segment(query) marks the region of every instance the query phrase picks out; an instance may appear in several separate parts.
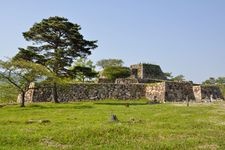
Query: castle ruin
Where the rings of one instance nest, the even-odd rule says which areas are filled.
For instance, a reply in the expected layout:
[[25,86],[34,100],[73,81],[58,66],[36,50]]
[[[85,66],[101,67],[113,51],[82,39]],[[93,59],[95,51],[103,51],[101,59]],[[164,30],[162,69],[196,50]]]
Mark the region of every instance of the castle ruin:
[[130,67],[131,71],[131,75],[135,78],[139,80],[139,82],[148,82],[150,80],[166,80],[166,76],[165,78],[164,74],[161,69],[160,66],[151,64],[137,64],[135,65],[131,65]]
[[[57,90],[58,96],[60,102],[76,101],[89,100],[114,99],[135,99],[146,98],[150,100],[154,100],[163,102],[170,101],[184,101],[188,99],[193,101],[200,102],[203,100],[207,100],[211,98],[216,99],[224,99],[224,98],[220,90],[217,86],[210,86],[194,85],[189,82],[174,82],[166,80],[166,78],[160,67],[161,66],[149,64],[137,64],[135,65],[131,65],[131,77],[129,78],[118,79],[113,83],[108,82],[102,83],[88,83],[72,84],[62,85],[58,86]],[[37,86],[37,85],[30,88],[30,90],[26,93],[25,100],[27,102],[43,102],[52,101],[52,87],[44,86]]]

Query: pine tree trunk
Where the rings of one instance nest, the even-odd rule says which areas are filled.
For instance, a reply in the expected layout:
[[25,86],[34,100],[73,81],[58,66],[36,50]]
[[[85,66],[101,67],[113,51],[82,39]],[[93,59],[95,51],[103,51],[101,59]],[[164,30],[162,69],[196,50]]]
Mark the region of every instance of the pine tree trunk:
[[57,90],[57,86],[55,82],[53,84],[52,92],[53,100],[55,103],[59,103],[58,98]]
[[22,91],[21,96],[21,105],[19,106],[24,107],[25,107],[25,93],[26,92]]

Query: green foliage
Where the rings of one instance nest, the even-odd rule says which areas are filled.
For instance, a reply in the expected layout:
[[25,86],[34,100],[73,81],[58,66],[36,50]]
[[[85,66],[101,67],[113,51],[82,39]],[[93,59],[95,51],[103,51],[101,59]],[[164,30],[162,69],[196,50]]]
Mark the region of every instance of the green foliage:
[[[115,100],[113,101],[85,102],[68,103],[64,104],[40,103],[28,105],[26,108],[18,108],[18,106],[5,106],[0,108],[0,137],[1,149],[41,149],[45,150],[60,149],[166,149],[170,150],[201,149],[225,149],[225,125],[224,127],[225,118],[224,103],[206,104],[190,104],[190,108],[183,104],[168,104],[146,105],[147,100],[139,101],[123,101]],[[116,115],[119,121],[114,123],[110,122],[110,118],[112,114]],[[129,107],[124,106],[129,102]],[[45,122],[41,120],[50,120]]]
[[91,70],[95,70],[95,66],[93,62],[93,61],[90,60],[86,58],[78,57],[80,58],[77,58],[73,65],[74,66],[87,67],[93,69]]
[[58,76],[63,77],[68,75],[68,67],[70,67],[73,61],[77,57],[84,57],[87,55],[91,54],[91,50],[97,48],[96,41],[91,41],[85,40],[79,31],[82,28],[78,25],[70,22],[66,18],[55,16],[57,17],[49,17],[48,19],[44,19],[40,22],[33,25],[28,31],[23,33],[24,38],[28,41],[34,42],[32,46],[29,46],[25,49],[20,48],[19,53],[13,59],[23,59],[31,61],[37,63],[39,63],[47,67],[50,71],[54,72]]
[[77,59],[73,65],[70,70],[70,76],[72,76],[76,81],[83,82],[88,79],[89,81],[93,78],[96,78],[98,74],[97,70],[96,72],[95,70],[95,66],[94,66],[92,61],[85,58],[81,58]]
[[[70,76],[70,70],[68,70],[75,58],[80,57],[84,57],[91,54],[91,50],[97,48],[96,41],[89,41],[85,39],[82,34],[80,34],[81,27],[77,24],[72,23],[68,21],[68,19],[61,17],[56,16],[54,17],[49,17],[48,19],[44,19],[40,22],[33,25],[28,31],[23,33],[24,38],[28,41],[32,41],[32,46],[29,46],[25,49],[20,48],[19,53],[12,60],[24,59],[28,61],[31,61],[35,63],[41,64],[47,68],[52,72],[58,77],[64,78]],[[57,89],[57,85],[56,81],[52,80],[53,88],[53,98],[56,103],[58,103]]]
[[172,72],[164,72],[164,77],[165,75],[166,79],[177,82],[181,82],[185,81],[185,76],[183,75],[178,75],[174,77],[172,74]]
[[214,77],[210,77],[210,78],[203,82],[202,84],[207,85],[212,85],[216,84],[216,79]]
[[122,66],[124,62],[120,59],[101,59],[103,60],[99,60],[96,64],[98,66],[104,69],[104,68],[111,67],[121,67]]
[[14,61],[19,60],[24,60],[33,62],[44,65],[46,61],[44,56],[43,55],[39,55],[36,51],[33,51],[29,46],[27,49],[21,48],[19,48],[19,51],[13,58]]
[[0,85],[0,103],[15,103],[17,99],[18,94],[19,94],[17,89],[9,84],[10,83],[1,82]]
[[211,85],[220,84],[218,85],[222,84],[225,84],[225,77],[217,77],[219,78],[210,77],[210,78],[206,80],[201,84],[207,85]]
[[220,84],[218,85],[222,93],[224,98],[225,98],[225,84]]
[[50,76],[50,74],[48,70],[44,67],[41,65],[34,63],[22,60],[18,60],[14,61],[0,61],[0,67],[2,71],[0,73],[0,78],[5,81],[13,85],[20,91],[26,91],[30,83],[42,78],[44,76]]
[[15,87],[18,91],[22,93],[22,101],[21,106],[24,106],[24,99],[25,93],[29,88],[30,83],[39,80],[37,79],[41,79],[44,77],[54,77],[46,68],[41,65],[27,61],[21,60],[16,60],[12,61],[0,61],[0,67],[2,71],[0,73],[0,79],[10,84]]
[[167,77],[165,78],[171,80],[173,78],[172,73],[173,72],[164,72],[164,76]]
[[178,75],[176,76],[171,79],[172,81],[181,82],[185,81],[185,79],[184,75]]
[[219,77],[216,79],[216,83],[219,84],[225,84],[225,77]]
[[92,70],[91,68],[87,67],[78,66],[74,66],[72,70],[71,71],[73,75],[71,76],[73,76],[75,80],[81,81],[83,82],[87,79],[91,80],[93,78],[97,77],[98,73]]
[[215,85],[219,87],[222,93],[224,98],[225,98],[225,77],[217,77],[219,78],[210,77],[210,78],[206,80],[203,82],[201,83],[204,85]]
[[108,67],[104,69],[102,73],[103,76],[111,80],[115,80],[117,78],[124,78],[129,77],[131,73],[129,68],[127,67]]

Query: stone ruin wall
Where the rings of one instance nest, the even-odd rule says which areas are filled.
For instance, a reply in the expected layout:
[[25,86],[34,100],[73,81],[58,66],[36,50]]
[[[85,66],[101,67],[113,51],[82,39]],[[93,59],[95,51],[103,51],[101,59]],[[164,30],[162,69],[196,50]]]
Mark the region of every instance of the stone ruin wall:
[[115,84],[135,84],[139,83],[137,79],[135,78],[118,78],[115,80]]
[[[112,99],[139,99],[145,97],[145,85],[143,84],[68,84],[70,85],[64,85],[57,88],[58,97],[60,102],[77,101],[86,100],[91,100]],[[52,88],[50,87],[39,87],[32,89],[30,89],[34,91],[33,97],[31,98],[27,98],[26,101],[29,102],[45,102],[52,101]]]
[[201,86],[197,85],[198,86],[193,86],[193,90],[195,98],[197,102],[201,102],[202,98],[201,91]]
[[212,95],[213,100],[214,99],[224,99],[223,95],[219,87],[217,86],[203,86],[197,85],[199,86],[193,86],[193,89],[195,96],[197,102],[201,102],[203,100],[209,100]]
[[165,97],[166,101],[185,101],[187,97],[190,100],[195,100],[194,92],[193,91],[193,87],[191,83],[187,82],[165,82],[165,92],[166,90]]
[[135,64],[137,65],[132,65],[130,66],[131,70],[131,76],[132,74],[135,78],[140,79],[141,78],[142,80],[143,76],[143,72],[142,74],[143,67],[142,64]]
[[205,99],[210,98],[211,94],[213,98],[214,99],[224,99],[224,98],[220,89],[218,86],[201,86],[201,91],[202,99]]
[[97,82],[98,83],[102,84],[103,83],[114,83],[114,81],[110,79],[104,78],[99,78]]
[[[111,84],[107,83],[97,84],[70,84],[57,87],[58,97],[60,102],[76,101],[89,100],[115,99],[135,99],[146,98],[150,100],[165,101],[185,101],[187,97],[191,100],[195,100],[199,102],[203,99],[210,96],[212,93],[214,98],[218,98],[223,99],[223,97],[218,93],[221,93],[218,87],[214,87],[194,86],[187,82],[157,82],[159,83],[143,84],[137,83],[129,84]],[[48,102],[52,101],[52,87],[32,87],[26,94],[25,98],[26,102]],[[126,81],[120,80],[117,82],[124,82]]]
[[177,101],[177,102],[186,101],[188,97],[188,99],[193,101],[200,102],[205,99],[210,99],[210,95],[212,95],[214,100],[220,99],[224,99],[224,98],[219,87],[215,86],[203,86],[197,85],[199,86],[193,86],[191,83],[187,82],[159,82],[157,83],[146,84],[146,92],[145,96],[147,99],[161,101],[168,101],[172,102]]
[[166,101],[165,100],[165,82],[159,82],[161,83],[156,83],[146,84],[145,95],[146,98],[150,100],[156,100],[162,102]]
[[[33,101],[34,93],[35,89],[34,91],[35,85],[34,83],[31,83],[29,87],[29,89],[25,94],[25,101],[28,102],[32,102]],[[17,98],[17,102],[20,103],[21,103],[22,99],[21,94],[19,94]]]
[[162,71],[160,67],[161,66],[149,64],[142,64],[143,78],[141,79],[159,79],[164,80],[166,79],[163,72]]
[[136,78],[142,82],[143,79],[151,79],[162,80],[166,80],[166,78],[159,65],[147,64],[135,64],[137,65],[132,65],[130,66],[131,70],[131,74]]

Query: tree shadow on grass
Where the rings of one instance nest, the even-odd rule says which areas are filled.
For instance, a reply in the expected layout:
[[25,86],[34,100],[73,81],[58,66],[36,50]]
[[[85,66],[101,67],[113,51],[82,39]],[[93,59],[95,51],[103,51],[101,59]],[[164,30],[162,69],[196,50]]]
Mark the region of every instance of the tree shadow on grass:
[[0,104],[0,108],[5,107],[7,105]]
[[98,103],[99,102],[93,104],[102,105],[116,105],[121,106],[122,105],[127,106],[128,105],[132,106],[141,105],[147,105],[147,103],[131,103],[127,102],[129,103],[122,102],[124,103],[119,103],[107,102],[103,103],[105,102],[100,102]]
[[8,106],[14,106],[19,104],[17,103],[2,103],[1,105],[0,103],[0,108],[2,108]]
[[31,104],[33,105],[28,105],[27,108],[43,109],[89,109],[93,108],[93,106],[87,105],[68,105],[64,104],[66,105],[61,104],[61,105],[56,104],[51,106],[46,105],[46,106],[42,104],[43,105],[35,104]]

